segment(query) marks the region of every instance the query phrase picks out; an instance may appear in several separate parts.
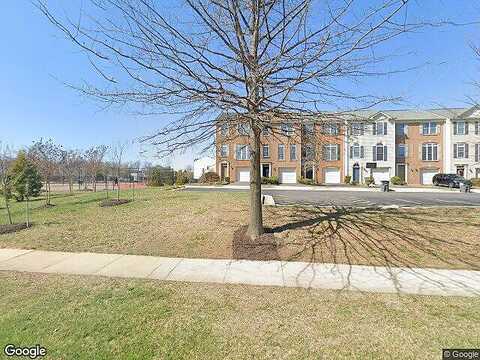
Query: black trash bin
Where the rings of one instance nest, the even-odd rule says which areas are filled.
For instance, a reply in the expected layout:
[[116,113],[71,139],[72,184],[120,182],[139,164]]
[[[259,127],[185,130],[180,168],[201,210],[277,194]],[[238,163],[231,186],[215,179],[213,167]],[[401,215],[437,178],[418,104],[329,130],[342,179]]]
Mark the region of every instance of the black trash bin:
[[460,192],[466,193],[472,191],[470,190],[470,186],[469,184],[461,183],[460,184]]
[[384,180],[382,181],[381,182],[381,191],[384,192],[389,192],[389,182],[390,181]]

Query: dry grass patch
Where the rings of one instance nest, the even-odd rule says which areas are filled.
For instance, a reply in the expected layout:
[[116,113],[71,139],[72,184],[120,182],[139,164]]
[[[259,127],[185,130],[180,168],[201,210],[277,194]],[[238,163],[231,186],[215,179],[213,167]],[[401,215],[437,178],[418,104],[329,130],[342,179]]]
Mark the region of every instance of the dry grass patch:
[[[395,266],[413,266],[447,268],[480,269],[479,249],[480,235],[480,208],[471,208],[390,210],[372,209],[296,207],[264,207],[264,223],[271,232],[264,239],[242,245],[240,231],[248,222],[248,194],[244,192],[214,192],[172,191],[161,189],[136,190],[136,201],[120,206],[102,208],[97,205],[105,198],[103,193],[78,193],[72,196],[58,195],[53,198],[54,207],[46,209],[41,201],[32,202],[32,220],[37,226],[16,233],[0,235],[0,247],[22,248],[67,251],[84,251],[152,255],[174,257],[275,259],[338,263]],[[23,222],[23,204],[13,203],[14,222]],[[123,190],[122,197],[129,198],[129,193]],[[239,234],[235,240],[234,233]]]

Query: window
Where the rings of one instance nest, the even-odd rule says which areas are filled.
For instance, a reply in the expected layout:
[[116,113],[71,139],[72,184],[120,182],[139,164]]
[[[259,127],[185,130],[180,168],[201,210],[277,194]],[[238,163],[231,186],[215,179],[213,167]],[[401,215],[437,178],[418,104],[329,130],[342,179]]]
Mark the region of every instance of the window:
[[[480,143],[476,144],[475,145],[475,160],[476,162],[480,162]],[[478,168],[477,170],[479,170]]]
[[402,158],[404,158],[408,156],[407,151],[407,145],[403,144],[398,144],[397,147],[397,157]]
[[269,150],[269,145],[267,144],[263,145],[262,146],[262,157],[264,158],[268,158],[270,157]]
[[248,160],[250,157],[249,145],[236,145],[236,159],[239,160]]
[[302,157],[307,160],[310,160],[314,158],[314,154],[313,147],[311,144],[304,144],[306,145],[302,146]]
[[262,135],[267,136],[271,134],[272,133],[272,129],[271,126],[265,126],[262,130]]
[[357,136],[365,135],[364,134],[364,124],[360,122],[354,122],[353,124],[352,122],[351,131],[352,135]]
[[373,135],[387,135],[387,129],[388,125],[387,122],[379,122],[373,124]]
[[331,161],[340,160],[340,146],[337,144],[328,144],[323,146],[323,159],[326,161]]
[[285,146],[283,144],[279,144],[278,147],[278,160],[285,160]]
[[379,143],[375,146],[373,146],[373,161],[387,161],[387,148],[386,144],[385,146],[381,143]]
[[228,123],[222,123],[220,128],[221,134],[221,136],[226,137],[228,134],[229,127]]
[[356,143],[352,145],[350,149],[350,156],[353,160],[354,159],[364,158],[364,147],[359,145],[360,144]]
[[239,123],[237,127],[238,134],[244,136],[249,135],[250,131],[250,127],[248,123]]
[[295,161],[293,160],[297,160],[296,148],[297,148],[295,144],[291,144],[293,145],[290,145],[290,160]]
[[220,155],[222,157],[227,157],[228,155],[228,149],[229,151],[228,145],[225,145],[225,144],[221,146]]
[[475,135],[480,135],[480,122],[476,121],[478,122],[475,122]]
[[468,144],[464,143],[456,143],[458,144],[454,144],[454,158],[467,158],[469,157],[468,152]]
[[306,124],[303,124],[303,131],[305,135],[313,135],[314,133],[314,124],[310,123]]
[[404,123],[400,123],[396,124],[396,129],[395,127],[396,135],[399,136],[404,136],[408,135],[408,125]]
[[454,135],[468,135],[468,123],[467,123],[464,121],[460,121],[458,122],[454,122]]
[[323,124],[322,129],[323,134],[332,135],[338,135],[339,133],[339,124],[337,123],[325,123],[327,124]]
[[293,135],[293,125],[289,123],[282,123],[281,125],[281,129],[282,133],[286,136],[290,136]]
[[427,143],[422,145],[422,160],[425,161],[437,161],[438,159],[438,145],[435,143]]
[[437,127],[438,129],[437,123],[433,122],[427,122],[422,124],[422,135],[433,135],[437,134]]

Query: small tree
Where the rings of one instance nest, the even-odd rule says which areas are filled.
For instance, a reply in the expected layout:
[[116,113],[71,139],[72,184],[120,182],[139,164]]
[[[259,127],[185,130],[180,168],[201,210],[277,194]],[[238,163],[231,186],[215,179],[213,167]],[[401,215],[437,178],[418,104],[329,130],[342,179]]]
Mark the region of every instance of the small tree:
[[103,163],[103,159],[108,149],[108,147],[104,145],[95,146],[90,148],[86,150],[84,156],[86,163],[87,172],[90,176],[92,180],[93,188],[94,192],[96,192],[96,180],[98,172],[102,169]]
[[82,158],[78,150],[71,150],[67,151],[63,150],[61,154],[60,166],[62,170],[68,181],[69,187],[69,192],[73,194],[73,184],[75,176],[78,172],[78,170],[82,165]]
[[45,186],[47,194],[46,199],[46,206],[51,205],[51,192],[50,181],[55,172],[59,167],[62,157],[62,151],[61,147],[57,145],[50,139],[46,141],[41,139],[38,141],[34,142],[30,148],[28,153],[29,159],[33,162],[40,172],[45,182]]
[[17,201],[23,201],[25,198],[36,197],[40,195],[42,187],[42,179],[37,169],[27,158],[25,151],[18,151],[17,157],[13,163],[9,173],[14,182],[13,189],[13,195]]
[[11,159],[11,152],[9,146],[3,146],[0,142],[0,181],[1,189],[4,199],[9,224],[13,224],[12,219],[9,203],[11,195],[12,178],[11,177],[8,170]]
[[111,156],[114,167],[115,174],[117,186],[117,200],[120,200],[120,183],[119,185],[120,179],[121,171],[123,156],[128,144],[125,142],[118,142],[113,145],[112,146]]

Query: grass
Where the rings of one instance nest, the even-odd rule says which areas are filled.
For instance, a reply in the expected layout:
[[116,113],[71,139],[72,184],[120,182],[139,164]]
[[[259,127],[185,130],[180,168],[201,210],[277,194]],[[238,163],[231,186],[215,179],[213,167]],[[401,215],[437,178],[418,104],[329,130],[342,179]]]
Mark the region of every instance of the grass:
[[[246,223],[248,218],[248,194],[241,192],[194,192],[158,189],[136,190],[136,200],[131,203],[109,208],[101,208],[98,203],[105,198],[103,193],[56,194],[51,201],[57,206],[45,208],[42,200],[32,202],[32,218],[34,227],[11,234],[0,235],[0,247],[21,248],[67,251],[84,251],[152,255],[173,257],[238,258],[232,245],[233,233]],[[274,251],[269,250],[275,259],[374,265],[431,267],[480,270],[480,260],[478,252],[480,228],[480,208],[387,210],[335,208],[266,207],[264,211],[264,223],[274,233]],[[11,202],[15,222],[24,222],[24,204]],[[127,197],[131,194],[124,190],[123,197]]]
[[472,298],[412,296],[326,291],[308,291],[303,289],[175,283],[134,280],[31,274],[0,272],[0,345],[9,343],[28,345],[40,344],[48,349],[49,358],[56,359],[257,359],[357,358],[428,359],[441,358],[441,348],[480,348],[480,298]]

